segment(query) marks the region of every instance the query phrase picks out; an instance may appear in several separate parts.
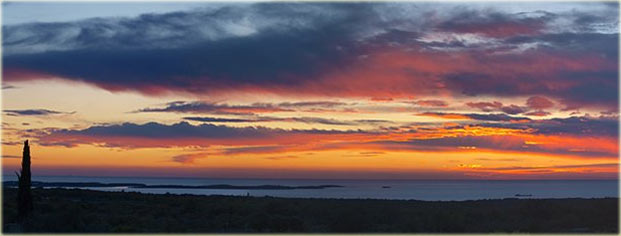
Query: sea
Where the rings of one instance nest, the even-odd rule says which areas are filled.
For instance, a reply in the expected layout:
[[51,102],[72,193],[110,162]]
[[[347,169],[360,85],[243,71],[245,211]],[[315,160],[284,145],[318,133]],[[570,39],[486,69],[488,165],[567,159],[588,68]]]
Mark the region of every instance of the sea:
[[[203,178],[139,177],[94,177],[72,176],[33,176],[31,181],[52,182],[88,182],[111,183],[137,183],[151,185],[190,185],[190,186],[223,184],[227,185],[244,186],[272,185],[293,186],[339,185],[344,187],[334,188],[308,189],[269,190],[259,189],[178,189],[171,188],[155,189],[139,189],[123,187],[89,187],[83,189],[88,189],[104,191],[118,191],[160,194],[230,195],[263,197],[264,196],[295,198],[327,198],[350,199],[384,199],[442,201],[455,201],[489,199],[522,198],[592,198],[619,197],[619,180],[613,180],[353,180],[299,179],[227,179]],[[2,181],[17,181],[16,176],[3,176]]]

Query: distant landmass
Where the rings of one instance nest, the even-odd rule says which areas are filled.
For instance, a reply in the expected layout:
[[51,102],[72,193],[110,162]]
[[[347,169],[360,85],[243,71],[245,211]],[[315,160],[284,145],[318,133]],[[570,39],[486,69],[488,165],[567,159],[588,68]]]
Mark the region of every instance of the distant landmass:
[[[344,187],[339,185],[321,185],[299,186],[268,185],[244,186],[229,185],[225,184],[209,185],[201,185],[197,186],[191,185],[151,185],[136,183],[110,183],[88,182],[46,182],[32,181],[32,187],[62,187],[69,188],[74,187],[74,188],[97,187],[123,187],[141,189],[215,189],[234,189],[253,190],[257,189],[264,190],[282,190],[305,189],[320,189]],[[2,186],[9,187],[18,187],[18,181],[4,181]]]

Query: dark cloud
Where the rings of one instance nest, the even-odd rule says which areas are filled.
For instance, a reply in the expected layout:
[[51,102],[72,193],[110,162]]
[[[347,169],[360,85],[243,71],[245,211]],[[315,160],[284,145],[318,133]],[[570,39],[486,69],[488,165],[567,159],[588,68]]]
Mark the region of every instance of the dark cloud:
[[447,107],[448,105],[448,103],[442,100],[420,100],[416,101],[408,102],[407,103],[425,107]]
[[338,125],[355,125],[356,123],[354,122],[342,121],[334,119],[330,119],[315,117],[296,117],[292,118],[285,118],[288,120],[305,123],[315,123],[319,124]]
[[[260,137],[267,136],[275,130],[261,127],[256,127],[236,128],[224,126],[219,126],[208,124],[203,124],[196,126],[190,124],[186,122],[182,122],[171,125],[160,124],[155,122],[141,124],[125,123],[117,125],[99,126],[94,126],[81,130],[73,130],[63,129],[54,131],[53,134],[64,135],[75,135],[109,137],[140,137],[154,139],[183,138],[220,138],[243,137]],[[275,132],[280,132],[283,130],[278,130]]]
[[527,111],[527,108],[515,105],[511,104],[513,105],[505,106],[504,106],[499,109],[505,113],[513,115],[518,114],[519,114],[523,113]]
[[22,145],[22,142],[18,141],[2,141],[1,143],[2,145],[11,146]]
[[609,137],[618,139],[618,134],[619,124],[618,119],[613,117],[611,118],[604,117],[600,118],[588,117],[582,117],[556,118],[551,119],[535,120],[531,120],[530,122],[518,123],[482,123],[478,125],[487,127],[506,128],[519,129],[523,130],[530,129],[534,130],[534,134],[553,135],[569,135],[581,137]]
[[520,114],[526,112],[528,108],[515,105],[512,104],[507,106],[503,106],[503,104],[499,102],[496,101],[492,102],[469,102],[465,104],[470,107],[479,109],[482,111],[488,112],[495,111],[501,111],[508,114],[513,115]]
[[164,112],[187,113],[194,113],[198,114],[203,113],[208,114],[244,114],[248,115],[256,113],[265,113],[289,111],[293,111],[294,110],[277,107],[271,104],[259,103],[248,105],[236,105],[220,104],[204,102],[191,102],[177,101],[168,103],[162,108],[145,108],[134,112]]
[[146,93],[157,93],[167,89],[197,93],[206,92],[208,88],[224,87],[225,82],[234,81],[236,86],[262,86],[266,85],[293,86],[300,84],[304,78],[316,77],[334,67],[343,64],[347,60],[346,51],[337,50],[331,43],[322,42],[324,36],[309,32],[301,35],[290,35],[286,33],[277,33],[245,38],[238,38],[196,45],[192,48],[174,49],[148,49],[104,50],[88,49],[60,52],[50,52],[39,54],[25,54],[5,57],[5,67],[9,68],[28,69],[58,75],[69,79],[84,80],[110,90],[129,90],[134,87]]
[[[255,103],[247,105],[231,105],[223,103],[215,103],[196,101],[176,101],[167,103],[164,107],[154,107],[139,109],[133,113],[150,112],[168,112],[179,113],[202,114],[235,115],[254,115],[258,113],[293,112],[293,111],[312,112],[356,112],[356,110],[349,108],[342,108],[336,109],[336,107],[347,105],[347,103],[319,101],[315,102],[296,102],[292,103],[288,102],[275,104],[271,103]],[[229,119],[228,121],[220,120],[220,122],[247,122],[254,121],[258,122],[279,121],[291,121],[292,118],[260,117],[256,116],[251,119]],[[322,120],[322,118],[304,118],[296,121],[311,123],[314,120]],[[209,121],[209,119],[203,119],[189,116],[189,120],[202,121]],[[329,123],[328,119],[324,119],[325,123]]]
[[4,113],[10,116],[43,116],[61,114],[73,114],[76,112],[63,112],[44,109],[27,109],[23,110],[3,110]]
[[0,156],[3,158],[22,158],[21,156],[15,155],[6,155],[4,154]]
[[372,124],[389,123],[393,123],[393,121],[377,119],[364,119],[362,120],[355,120],[355,122],[362,124]]
[[605,136],[618,138],[619,123],[618,119],[604,119],[581,117],[571,117],[569,118],[557,118],[541,121],[537,124],[533,124],[532,127],[537,129],[537,133],[550,134],[569,134],[583,136]]
[[[168,92],[187,92],[197,94],[225,93],[232,90],[266,91],[278,93],[297,94],[301,93],[354,95],[380,98],[403,97],[439,90],[469,95],[526,96],[544,95],[569,107],[596,106],[608,108],[618,107],[618,9],[601,12],[574,11],[555,14],[544,11],[508,13],[493,9],[475,10],[462,6],[443,9],[451,14],[438,14],[438,6],[412,3],[254,3],[163,14],[147,14],[132,18],[100,18],[61,23],[37,23],[3,26],[3,78],[8,81],[59,77],[89,83],[111,91],[136,91],[153,95]],[[422,52],[430,64],[427,68],[442,67],[441,71],[427,71],[407,63],[398,66],[398,73],[377,63],[373,71],[386,73],[375,77],[388,78],[404,74],[408,77],[389,81],[365,81],[367,73],[343,76],[345,81],[338,81],[330,76],[367,67],[363,62],[386,51],[398,51],[408,55]],[[464,39],[460,41],[422,40],[432,32],[472,33],[496,39],[473,44]],[[463,54],[444,53],[442,44],[459,48]],[[503,110],[509,114],[519,114],[518,109],[509,107]],[[450,59],[452,65],[437,59],[460,55]],[[297,106],[331,106],[327,104],[301,104]],[[365,83],[363,92],[354,85]],[[462,67],[459,58],[467,58]]]
[[528,107],[539,110],[551,108],[554,106],[554,103],[548,99],[544,97],[538,96],[529,97],[526,103]]
[[[231,4],[227,6],[202,8],[189,11],[160,14],[144,14],[137,17],[127,18],[94,18],[78,21],[58,23],[35,23],[4,27],[3,43],[10,49],[4,53],[32,53],[44,51],[70,50],[91,48],[112,49],[121,49],[176,48],[208,41],[219,41],[225,39],[244,37],[265,31],[272,31],[309,30],[315,27],[321,27],[333,22],[339,22],[345,24],[350,20],[364,21],[364,19],[356,19],[358,13],[372,15],[370,4],[355,4],[348,7],[343,4],[288,4],[258,3],[256,4]],[[33,46],[27,49],[27,45]]]
[[511,116],[504,114],[467,114],[465,115],[475,120],[492,121],[529,121],[530,119],[526,117],[521,117]]
[[600,33],[584,32],[580,33],[570,32],[564,32],[562,33],[556,33],[544,34],[533,36],[518,36],[509,38],[504,42],[510,45],[534,44],[539,45],[542,49],[557,50],[568,52],[572,54],[587,53],[596,53],[607,57],[613,60],[618,60],[618,51],[614,49],[619,47],[613,43],[618,41],[619,35],[614,33]]
[[290,107],[294,108],[305,107],[323,107],[332,108],[332,107],[348,105],[349,104],[341,102],[321,101],[311,101],[309,102],[289,102],[279,103],[278,106],[281,107]]
[[251,122],[255,122],[256,120],[249,119],[245,119],[225,118],[205,117],[185,117],[182,119],[187,120],[193,121],[208,122],[213,122],[228,123],[232,123]]
[[[545,95],[559,100],[568,107],[577,108],[587,106],[591,106],[610,109],[618,107],[618,69],[610,67],[618,62],[616,58],[612,61],[600,58],[591,58],[593,64],[604,63],[606,68],[598,69],[588,69],[597,71],[586,71],[588,66],[583,64],[584,69],[569,68],[572,63],[586,63],[586,59],[582,62],[575,57],[568,57],[566,62],[558,61],[554,62],[566,65],[549,65],[549,70],[557,72],[549,72],[541,73],[530,71],[525,67],[523,71],[517,71],[513,74],[505,74],[501,70],[491,71],[486,73],[478,72],[449,73],[443,77],[447,86],[468,96],[486,95],[505,96]],[[537,63],[537,59],[514,56],[513,59],[505,58],[511,60],[534,60],[528,63]],[[526,65],[520,62],[519,67]]]
[[[137,89],[147,93],[156,93],[160,90],[174,90],[201,93],[234,82],[233,86],[295,86],[307,79],[314,78],[346,64],[358,55],[357,49],[352,47],[359,27],[367,26],[376,16],[370,4],[283,4],[259,3],[244,7],[228,7],[212,11],[181,12],[165,14],[147,14],[136,18],[117,20],[99,19],[69,23],[45,23],[4,27],[4,47],[19,52],[20,46],[61,41],[60,45],[54,44],[51,50],[37,53],[14,53],[4,56],[4,67],[9,68],[34,70],[77,80],[83,80],[111,90],[124,90]],[[234,35],[217,41],[228,22],[238,23],[253,15],[260,20],[281,22],[274,25],[252,29],[253,33],[241,36]],[[67,40],[61,32],[80,32]],[[323,14],[320,8],[325,8],[334,14]],[[24,39],[19,38],[20,33],[32,36]],[[70,47],[70,45],[80,45],[62,51],[63,46]],[[205,36],[202,31],[214,32]]]
[[362,120],[346,121],[326,118],[314,117],[275,117],[255,116],[255,117],[243,119],[235,118],[226,118],[204,117],[184,117],[183,119],[187,120],[203,122],[235,123],[250,122],[296,122],[312,124],[337,125],[341,125],[350,126],[360,124],[369,124],[390,123],[390,121],[382,120]]
[[484,35],[490,37],[507,37],[521,35],[529,35],[538,34],[544,27],[544,22],[554,17],[552,14],[541,14],[537,16],[529,17],[522,14],[505,14],[497,12],[483,12],[472,10],[464,10],[452,16],[452,18],[438,25],[437,28],[444,31],[447,31],[463,33],[472,33]]
[[262,127],[232,127],[221,125],[206,124],[194,125],[184,122],[169,125],[152,122],[142,124],[127,123],[110,125],[98,125],[79,130],[71,129],[49,129],[41,130],[31,129],[29,137],[39,138],[38,143],[47,146],[62,146],[71,147],[81,144],[95,144],[112,147],[160,147],[183,146],[208,146],[214,144],[227,144],[236,143],[243,144],[269,142],[285,143],[290,142],[301,142],[297,139],[287,140],[287,137],[299,135],[327,135],[366,134],[368,133],[360,130],[351,130],[345,131],[310,129],[306,130],[290,129],[278,129]]
[[504,114],[499,113],[493,114],[489,114],[467,113],[464,114],[460,113],[452,113],[430,112],[426,112],[418,115],[428,116],[432,116],[445,118],[456,119],[469,119],[483,121],[505,121],[503,122],[513,121],[517,122],[530,121],[530,119],[526,117],[521,117],[511,116]]
[[495,101],[493,102],[470,102],[466,103],[466,105],[473,108],[477,108],[483,111],[489,112],[490,111],[494,111],[500,109],[503,105],[502,103]]

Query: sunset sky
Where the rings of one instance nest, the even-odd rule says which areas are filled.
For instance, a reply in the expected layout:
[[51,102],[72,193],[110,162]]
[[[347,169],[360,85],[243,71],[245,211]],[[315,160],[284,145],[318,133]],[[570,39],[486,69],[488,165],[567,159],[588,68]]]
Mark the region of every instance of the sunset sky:
[[31,140],[33,175],[145,176],[244,178],[444,179],[618,179],[619,130],[619,6],[616,2],[564,3],[490,3],[480,2],[434,3],[412,2],[388,3],[217,3],[201,2],[179,3],[153,2],[132,3],[4,2],[2,12],[2,168],[5,175],[19,169],[23,140]]

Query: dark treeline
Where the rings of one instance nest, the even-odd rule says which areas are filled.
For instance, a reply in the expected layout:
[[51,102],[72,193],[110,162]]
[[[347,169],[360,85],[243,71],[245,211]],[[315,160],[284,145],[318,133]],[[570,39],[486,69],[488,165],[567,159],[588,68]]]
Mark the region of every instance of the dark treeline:
[[[186,232],[205,233],[242,232],[375,232],[476,233],[499,232],[550,233],[588,232],[618,233],[618,198],[592,199],[516,199],[437,202],[424,201],[386,200],[299,199],[291,198],[211,196],[159,194],[145,194],[129,192],[107,192],[73,189],[49,189],[33,188],[34,210],[27,225],[20,229],[26,232],[141,232],[145,233]],[[3,218],[4,232],[11,231],[11,226],[17,221],[16,188],[3,188]]]

